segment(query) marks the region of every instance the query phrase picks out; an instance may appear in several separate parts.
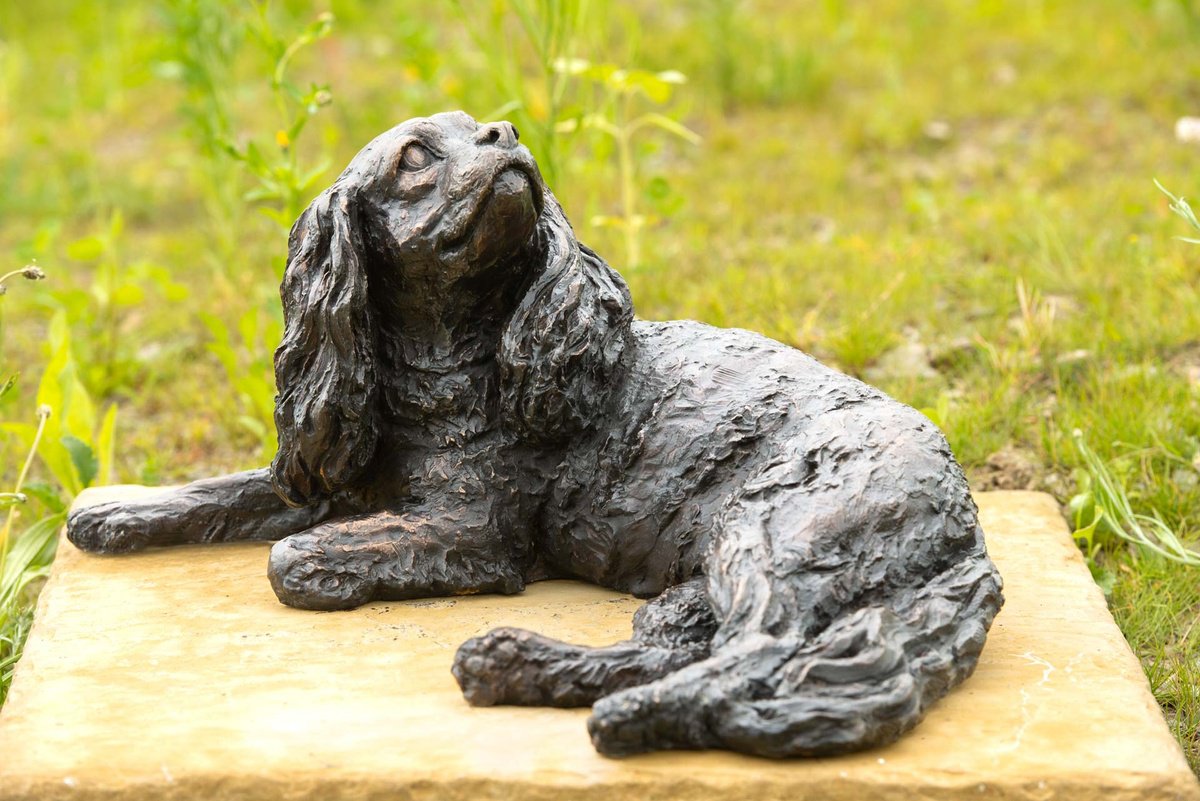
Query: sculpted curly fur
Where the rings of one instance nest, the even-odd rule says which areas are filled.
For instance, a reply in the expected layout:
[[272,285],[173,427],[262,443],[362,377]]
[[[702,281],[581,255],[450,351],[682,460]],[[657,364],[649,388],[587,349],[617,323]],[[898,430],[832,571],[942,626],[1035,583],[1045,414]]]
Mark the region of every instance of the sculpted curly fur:
[[306,609],[344,609],[372,600],[477,592],[515,593],[539,578],[579,578],[653,599],[635,617],[633,640],[603,648],[584,648],[509,628],[464,643],[452,668],[469,702],[595,706],[588,726],[598,750],[613,756],[666,748],[722,748],[775,757],[836,753],[889,742],[916,724],[931,704],[971,674],[1002,598],[963,476],[940,432],[922,416],[873,389],[759,334],[682,322],[635,322],[628,290],[619,276],[577,239],[512,126],[452,113],[407,122],[373,140],[293,226],[282,294],[287,328],[276,356],[278,453],[270,468],[210,479],[135,502],[76,510],[69,522],[69,538],[86,550],[116,553],[153,545],[247,539],[278,540],[270,556],[269,579],[282,602]]

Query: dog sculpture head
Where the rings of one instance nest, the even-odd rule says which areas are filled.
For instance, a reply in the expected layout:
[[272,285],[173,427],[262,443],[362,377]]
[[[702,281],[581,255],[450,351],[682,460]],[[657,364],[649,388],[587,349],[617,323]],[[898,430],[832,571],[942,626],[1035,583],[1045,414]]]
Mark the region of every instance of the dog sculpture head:
[[485,281],[494,270],[516,271],[517,301],[506,308],[498,352],[502,425],[527,440],[556,442],[591,427],[605,402],[633,313],[627,286],[601,259],[577,241],[556,200],[545,187],[530,152],[518,142],[518,131],[507,122],[480,124],[461,112],[407,121],[377,137],[356,156],[339,178],[304,211],[290,232],[288,262],[281,290],[286,328],[275,358],[277,393],[275,413],[279,447],[271,468],[276,489],[287,502],[299,505],[355,485],[375,455],[380,433],[380,370],[392,369],[380,358],[381,334],[372,293],[401,291],[415,281],[434,282],[439,290],[453,294],[457,281]]

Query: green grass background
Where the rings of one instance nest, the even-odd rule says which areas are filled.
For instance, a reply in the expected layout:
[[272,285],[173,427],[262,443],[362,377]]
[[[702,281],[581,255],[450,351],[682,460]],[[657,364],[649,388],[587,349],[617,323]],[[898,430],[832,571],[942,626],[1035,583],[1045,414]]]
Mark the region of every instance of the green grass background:
[[[1141,0],[873,0],[869,3],[770,0],[610,3],[597,1],[567,54],[621,67],[682,71],[689,78],[664,105],[638,100],[702,135],[700,146],[648,133],[636,149],[638,203],[650,219],[641,236],[643,262],[628,270],[620,231],[592,219],[620,213],[620,174],[610,142],[586,131],[557,139],[555,188],[582,237],[628,274],[639,314],[650,319],[690,318],[762,331],[882,386],[941,424],[977,486],[1046,489],[1065,502],[1082,488],[1076,429],[1119,477],[1138,511],[1158,513],[1185,541],[1195,541],[1200,504],[1200,302],[1200,249],[1174,240],[1187,233],[1151,180],[1186,196],[1200,187],[1200,146],[1175,140],[1175,119],[1200,112],[1200,17],[1190,2]],[[0,3],[0,273],[36,261],[50,276],[45,282],[12,284],[2,303],[4,372],[21,375],[14,391],[0,398],[0,416],[13,425],[32,421],[39,375],[50,358],[50,319],[64,313],[80,382],[98,409],[117,403],[116,481],[175,482],[264,463],[269,456],[270,353],[280,330],[277,285],[286,243],[284,231],[243,196],[257,184],[244,166],[215,149],[207,133],[222,119],[235,142],[273,143],[278,124],[269,83],[274,58],[247,27],[257,13],[248,3],[201,1],[110,3]],[[461,106],[481,118],[516,101],[535,124],[551,100],[532,44],[506,2],[433,3],[340,1],[274,3],[266,15],[271,29],[289,39],[325,10],[337,17],[331,34],[296,55],[294,79],[329,84],[334,102],[314,116],[293,150],[306,165],[331,164],[307,193],[316,194],[367,139],[405,118]],[[1093,566],[1191,764],[1200,764],[1198,675],[1200,574],[1131,548],[1103,532]],[[5,475],[14,480],[28,440],[6,423]],[[573,85],[571,114],[602,103]],[[32,479],[48,481],[44,464],[34,462]]]

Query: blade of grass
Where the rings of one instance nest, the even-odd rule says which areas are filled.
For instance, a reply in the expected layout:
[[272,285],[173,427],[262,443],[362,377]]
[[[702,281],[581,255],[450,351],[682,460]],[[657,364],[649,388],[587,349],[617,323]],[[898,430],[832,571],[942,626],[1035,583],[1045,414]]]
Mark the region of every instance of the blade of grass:
[[1105,524],[1116,536],[1160,555],[1170,561],[1194,567],[1200,567],[1200,552],[1187,547],[1160,517],[1135,512],[1130,502],[1127,491],[1100,457],[1086,444],[1080,431],[1074,431],[1075,443],[1091,477],[1091,486],[1096,505],[1103,512]]

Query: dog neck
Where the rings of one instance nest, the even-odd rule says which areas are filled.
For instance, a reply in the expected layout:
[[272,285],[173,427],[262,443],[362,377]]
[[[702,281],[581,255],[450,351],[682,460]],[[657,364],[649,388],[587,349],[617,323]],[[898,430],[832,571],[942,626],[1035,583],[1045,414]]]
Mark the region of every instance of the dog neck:
[[400,277],[375,295],[382,355],[396,367],[424,372],[446,372],[460,369],[495,351],[503,325],[516,302],[524,281],[523,272],[508,265],[499,265],[482,273],[455,278],[426,274]]
[[379,356],[384,365],[383,403],[388,416],[403,428],[406,440],[426,440],[443,444],[459,444],[495,427],[498,417],[498,375],[497,352],[503,328],[527,281],[518,263],[506,263],[454,280],[424,271],[403,275],[375,295],[379,337]]

